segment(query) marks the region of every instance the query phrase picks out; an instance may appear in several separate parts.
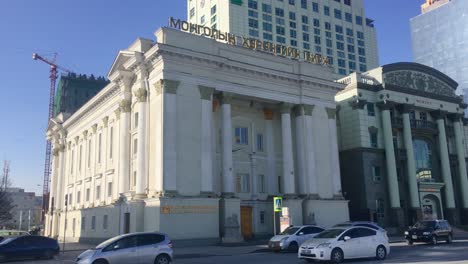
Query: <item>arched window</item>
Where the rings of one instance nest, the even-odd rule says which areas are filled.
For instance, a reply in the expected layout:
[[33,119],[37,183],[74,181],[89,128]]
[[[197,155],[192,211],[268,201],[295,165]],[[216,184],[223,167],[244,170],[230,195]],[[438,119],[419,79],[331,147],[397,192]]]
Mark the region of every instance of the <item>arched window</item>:
[[432,150],[431,146],[427,141],[420,139],[415,139],[413,142],[414,153],[416,169],[416,176],[419,181],[432,181]]

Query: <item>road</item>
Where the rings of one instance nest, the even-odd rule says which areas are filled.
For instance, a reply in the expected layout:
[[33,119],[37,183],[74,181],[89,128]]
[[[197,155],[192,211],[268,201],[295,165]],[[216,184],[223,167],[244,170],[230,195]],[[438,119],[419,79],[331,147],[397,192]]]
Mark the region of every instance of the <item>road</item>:
[[[456,240],[451,244],[440,244],[436,246],[421,244],[416,244],[412,246],[408,246],[403,243],[393,243],[391,249],[391,253],[385,261],[378,261],[371,259],[365,259],[346,261],[344,263],[357,264],[369,264],[402,263],[433,264],[449,264],[468,263],[468,240]],[[234,254],[216,255],[209,252],[202,252],[177,256],[176,254],[176,264],[217,264],[219,263],[228,264],[273,263],[277,264],[306,263],[297,259],[297,254],[287,253],[277,253],[269,252],[265,247],[252,246],[252,252],[247,254]],[[15,261],[10,263],[35,264],[44,264],[73,263],[80,251],[69,251],[53,260]]]

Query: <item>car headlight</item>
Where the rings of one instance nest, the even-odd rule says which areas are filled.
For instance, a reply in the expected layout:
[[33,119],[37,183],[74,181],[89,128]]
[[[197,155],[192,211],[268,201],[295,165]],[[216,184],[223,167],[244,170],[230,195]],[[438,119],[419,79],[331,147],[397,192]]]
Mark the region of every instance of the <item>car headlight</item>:
[[409,232],[407,231],[404,232],[405,235],[409,235]]
[[423,232],[423,235],[430,235],[432,233],[428,232]]
[[316,247],[319,248],[323,248],[328,247],[332,244],[330,243],[324,243],[320,244]]

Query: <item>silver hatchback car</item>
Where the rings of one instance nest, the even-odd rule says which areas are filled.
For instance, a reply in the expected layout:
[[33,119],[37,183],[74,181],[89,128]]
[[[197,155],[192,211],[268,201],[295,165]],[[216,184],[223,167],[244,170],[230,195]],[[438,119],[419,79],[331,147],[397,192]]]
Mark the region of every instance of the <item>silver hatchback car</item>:
[[124,264],[128,263],[137,264],[168,264],[172,262],[173,258],[172,242],[166,234],[155,232],[145,232],[143,233],[134,233],[117,236],[107,240],[97,246],[93,249],[88,250],[79,255],[76,261],[77,264]]

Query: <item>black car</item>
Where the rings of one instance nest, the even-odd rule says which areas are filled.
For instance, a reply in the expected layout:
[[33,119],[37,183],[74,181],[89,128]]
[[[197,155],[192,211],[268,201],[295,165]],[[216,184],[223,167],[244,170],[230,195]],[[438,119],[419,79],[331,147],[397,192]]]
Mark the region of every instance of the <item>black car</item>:
[[445,241],[451,244],[453,236],[452,229],[449,224],[446,220],[430,220],[428,221],[420,221],[406,231],[405,232],[405,238],[407,241],[408,245],[412,245],[414,241],[415,242],[422,242],[431,243],[435,245],[440,241]]
[[18,259],[41,258],[52,259],[54,256],[59,254],[60,248],[57,240],[45,237],[39,236],[21,236],[23,237],[7,238],[0,243],[0,262],[8,260]]

